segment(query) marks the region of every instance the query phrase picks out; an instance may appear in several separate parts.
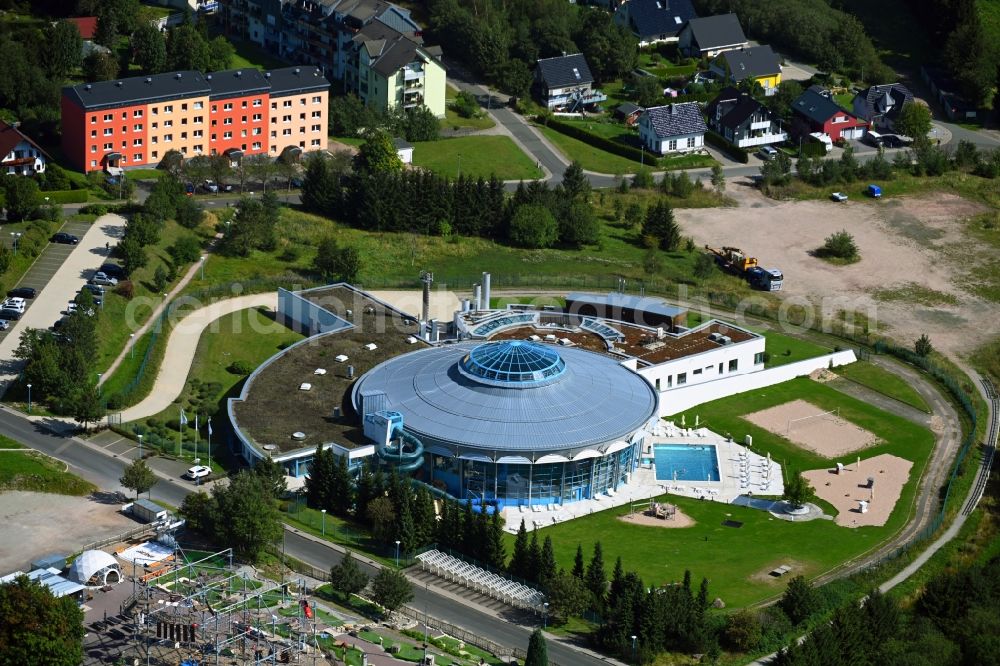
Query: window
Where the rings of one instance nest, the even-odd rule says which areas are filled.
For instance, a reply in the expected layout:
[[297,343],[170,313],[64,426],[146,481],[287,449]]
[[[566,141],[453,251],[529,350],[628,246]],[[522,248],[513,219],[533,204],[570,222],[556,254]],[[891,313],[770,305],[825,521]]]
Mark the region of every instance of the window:
[[141,132],[143,129],[143,125],[141,124],[135,124],[133,127],[133,131],[137,132]]
[[304,134],[306,133],[306,129],[304,126],[300,126],[299,128],[299,132],[300,134]]
[[193,107],[195,110],[199,110],[203,109],[203,102],[199,101],[195,102],[194,101]]
[[254,99],[252,105],[255,108],[261,107],[262,103],[260,99]]
[[271,124],[275,124],[279,121],[278,120],[276,116],[272,116],[270,119]]
[[317,110],[318,111],[313,111],[311,115],[312,118],[321,118],[322,116],[322,112]]
[[247,122],[247,117],[248,116],[245,115],[241,116],[241,122],[242,124],[246,124]]
[[685,385],[687,382],[687,373],[678,373],[677,378],[677,384],[678,386]]
[[312,96],[312,102],[313,104],[317,104],[321,103],[321,96]]
[[253,128],[252,134],[255,136],[261,135],[262,133],[262,129],[258,127],[257,128]]
[[126,120],[128,116],[127,112],[122,111],[122,120]]
[[277,102],[272,102],[271,105],[271,109],[277,109]]
[[321,141],[318,139],[314,139],[311,141],[311,145],[314,146],[319,146],[321,145]]
[[105,128],[103,132],[104,136],[109,136],[113,135],[113,129],[111,128]]
[[122,141],[121,144],[121,148],[124,149],[127,147],[127,141]]
[[186,125],[188,124],[188,120],[185,116],[184,118],[181,118],[181,125]]
[[155,130],[156,129],[158,128],[158,122],[154,122],[151,124],[151,128]]
[[254,113],[252,117],[253,122],[260,122],[262,119],[262,114],[258,113]]
[[232,125],[232,123],[233,119],[228,117],[223,120],[223,124],[226,125]]
[[270,133],[270,137],[272,138],[276,138],[277,134],[275,130],[272,130]]
[[92,124],[96,124],[97,120],[97,119],[96,115],[92,115],[90,118],[90,123]]
[[164,142],[171,142],[172,140],[172,134],[165,134],[163,137]]
[[200,138],[204,135],[202,130],[197,130],[193,132],[192,136],[195,138]]
[[738,359],[733,359],[729,361],[729,363],[728,368],[730,372],[733,372],[738,370]]
[[136,162],[140,162],[144,159],[143,158],[141,153],[137,153],[133,155],[133,161]]
[[304,113],[300,113],[299,116],[299,120],[300,120],[304,121],[306,118],[306,114]]
[[152,110],[152,115],[158,115],[159,112],[158,107],[153,107]]
[[300,103],[300,105],[304,105],[303,106],[307,104],[306,98],[304,97],[303,97],[299,99]]
[[657,392],[661,391],[661,380],[662,379],[658,378],[655,381],[655,388]]
[[702,369],[700,368],[693,370],[693,375],[701,375],[702,373]]
[[261,148],[261,143],[259,142],[254,142],[252,145],[252,149],[255,150],[260,150]]
[[228,131],[223,133],[223,140],[232,139],[232,132]]
[[158,137],[154,135],[154,136],[151,137],[151,144],[157,144],[158,142]]
[[110,122],[114,119],[112,114],[105,114],[103,117],[103,121],[106,122]]
[[141,110],[135,110],[133,113],[133,117],[136,118],[142,118],[143,116],[143,111]]
[[122,163],[126,163],[127,161],[127,156],[123,155],[121,157],[121,161]]
[[669,140],[668,143],[668,150],[671,151],[676,151],[677,149],[677,140]]
[[695,147],[696,142],[694,137],[689,137],[687,140],[687,148],[691,148]]
[[217,135],[213,133],[214,134],[211,134],[210,140],[214,142],[215,141],[217,140]]
[[203,122],[203,116],[195,116],[193,119],[193,124],[202,124]]
[[673,375],[668,375],[667,380],[667,387],[668,389],[672,387],[673,385]]
[[96,130],[92,130],[90,134],[91,138],[96,138],[97,136],[97,132]]
[[282,130],[282,136],[290,136],[292,133],[290,128],[287,128]]
[[92,167],[96,167],[97,165],[97,161],[95,160],[91,160],[90,165]]
[[186,155],[188,151],[186,146],[182,146],[180,149],[180,152],[184,155]]
[[234,108],[232,103],[225,103],[223,106],[223,110],[226,111],[230,111]]
[[170,128],[174,125],[173,124],[172,120],[168,120],[164,121],[163,126],[165,128]]
[[152,151],[151,154],[151,159],[158,159],[158,151]]
[[[245,144],[241,144],[241,150],[246,151],[247,147],[247,145]],[[235,168],[235,164],[234,162],[234,166]]]
[[188,138],[188,133],[186,132],[182,132],[180,136],[181,139],[183,140]]
[[246,100],[243,100],[241,104],[241,108],[245,108],[244,109],[248,107],[248,104]]
[[214,127],[217,125],[217,120],[213,119],[211,122],[211,126]]
[[284,115],[282,118],[282,122],[289,123],[287,122],[291,122],[292,117],[290,116],[292,115]]
[[247,131],[248,130],[244,129],[242,130],[241,131],[241,137],[245,138],[247,135]]
[[172,113],[173,109],[173,105],[165,105],[164,108],[164,113]]
[[187,111],[188,109],[188,104],[186,103],[182,103],[181,106],[181,110],[183,111]]
[[290,100],[285,100],[282,105],[284,109],[285,108],[288,108],[292,106],[292,101]]
[[754,364],[757,365],[765,363],[764,358],[765,352],[757,352],[754,357]]
[[723,372],[724,365],[721,361],[718,365],[718,374],[720,374],[720,376]]
[[194,146],[194,152],[199,153],[203,152],[203,146],[200,144],[198,144]]
[[315,125],[312,125],[311,130],[314,132],[320,131],[321,129],[321,125],[317,124],[313,124]]
[[97,146],[95,145],[91,145],[90,148],[90,152],[92,153],[96,153],[97,151]]
[[133,146],[137,147],[143,145],[141,137],[133,140]]

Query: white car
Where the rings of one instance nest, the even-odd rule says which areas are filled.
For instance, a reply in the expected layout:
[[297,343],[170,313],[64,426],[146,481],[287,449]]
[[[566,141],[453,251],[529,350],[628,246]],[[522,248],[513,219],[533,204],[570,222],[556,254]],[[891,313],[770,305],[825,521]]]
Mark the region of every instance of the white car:
[[15,310],[22,314],[24,313],[27,305],[24,298],[15,297],[11,297],[4,300],[0,308],[1,309]]
[[117,285],[117,279],[110,277],[102,272],[98,272],[90,279],[89,283],[93,285],[109,286],[113,286]]
[[769,160],[774,159],[778,155],[778,151],[774,148],[770,146],[762,146],[758,153],[759,157],[764,160]]
[[189,468],[185,474],[185,476],[192,480],[208,477],[211,473],[211,468],[203,465],[196,465],[196,466]]
[[835,192],[831,194],[831,200],[838,202],[846,202],[848,199],[848,195],[844,193],[840,192]]
[[0,331],[4,331],[8,330],[10,325],[8,321],[1,319],[0,320]]

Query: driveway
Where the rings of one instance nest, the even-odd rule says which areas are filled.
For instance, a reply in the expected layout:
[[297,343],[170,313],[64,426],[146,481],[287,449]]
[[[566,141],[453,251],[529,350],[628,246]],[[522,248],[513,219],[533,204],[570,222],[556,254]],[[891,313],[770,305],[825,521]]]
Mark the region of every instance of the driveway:
[[[38,269],[39,283],[47,274],[44,284],[21,283],[30,286],[43,287],[20,320],[14,323],[0,342],[0,392],[19,375],[20,363],[13,360],[13,354],[19,343],[20,332],[29,328],[46,329],[62,317],[62,312],[93,273],[107,258],[106,244],[117,243],[123,234],[126,221],[122,216],[110,214],[100,217],[83,232],[78,245],[64,248],[72,248],[59,265],[47,259]],[[39,258],[44,257],[54,245],[50,244]]]

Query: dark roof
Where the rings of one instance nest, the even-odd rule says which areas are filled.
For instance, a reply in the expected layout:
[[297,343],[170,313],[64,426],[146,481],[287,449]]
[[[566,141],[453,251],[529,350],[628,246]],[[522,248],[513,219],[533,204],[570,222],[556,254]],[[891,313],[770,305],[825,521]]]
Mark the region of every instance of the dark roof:
[[645,112],[649,119],[652,127],[658,137],[666,137],[705,132],[707,128],[697,102],[687,102],[647,108]]
[[158,74],[146,77],[137,77],[70,86],[63,89],[63,97],[67,96],[84,109],[98,109],[160,102],[200,95],[208,95],[211,89],[208,83],[200,72],[189,70]]
[[859,93],[857,97],[862,98],[865,108],[865,117],[870,119],[876,116],[884,116],[892,119],[898,116],[905,104],[913,100],[913,94],[904,85],[897,83],[872,86]]
[[723,89],[719,95],[708,104],[705,111],[711,122],[719,115],[718,125],[736,129],[757,111],[762,108],[770,119],[770,111],[762,104],[746,93],[730,86]]
[[566,295],[566,300],[575,304],[583,303],[618,309],[631,309],[672,318],[686,312],[686,308],[670,305],[658,298],[632,295],[615,292],[604,294],[577,292],[572,292]]
[[[360,30],[353,41],[367,50],[374,70],[387,78],[393,75],[402,67],[416,60],[423,60],[418,51],[422,46],[422,39],[410,37],[379,21],[373,21]],[[430,49],[421,49],[428,59],[437,61],[435,56],[441,52]]]
[[33,147],[47,156],[47,153],[35,142],[16,127],[0,120],[0,159],[4,158],[8,154],[22,141],[28,141]]
[[671,37],[676,35],[683,27],[686,22],[697,16],[691,0],[630,0],[625,6],[627,11],[629,26],[640,39],[665,35]]
[[781,65],[779,56],[768,45],[764,45],[723,52],[716,59],[725,59],[729,66],[729,70],[735,82],[739,82],[747,78],[754,78],[781,73]]
[[537,60],[537,66],[540,77],[548,88],[558,88],[593,83],[594,79],[584,56],[580,53]]
[[299,66],[276,69],[265,72],[264,76],[270,84],[270,96],[276,96],[290,95],[313,90],[328,90],[330,86],[321,69],[308,66]]
[[83,40],[92,40],[96,34],[98,20],[96,16],[91,16],[87,17],[72,17],[65,20],[75,25],[80,35]]
[[792,103],[792,109],[810,120],[821,124],[826,122],[835,115],[841,114],[853,117],[853,115],[838,105],[831,95],[824,93],[823,89],[816,86],[811,86]]
[[396,149],[399,150],[412,149],[415,147],[413,145],[402,138],[394,138],[393,143]]
[[268,92],[270,86],[268,81],[260,70],[250,68],[248,69],[237,69],[208,73],[205,77],[211,90],[210,99],[214,100],[223,98],[241,96]]
[[631,102],[625,102],[617,107],[614,111],[626,117],[635,113],[643,111],[643,107]]
[[727,46],[732,46],[748,42],[735,13],[719,15],[699,18],[693,18],[687,23],[700,50],[707,50]]

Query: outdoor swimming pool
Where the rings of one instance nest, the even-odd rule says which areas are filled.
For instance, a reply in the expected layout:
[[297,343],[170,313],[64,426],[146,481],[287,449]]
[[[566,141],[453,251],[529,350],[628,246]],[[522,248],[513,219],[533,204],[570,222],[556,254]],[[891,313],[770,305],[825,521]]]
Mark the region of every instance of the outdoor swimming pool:
[[659,445],[654,447],[654,454],[655,474],[658,481],[671,481],[675,480],[696,481],[720,481],[720,473],[715,445]]

